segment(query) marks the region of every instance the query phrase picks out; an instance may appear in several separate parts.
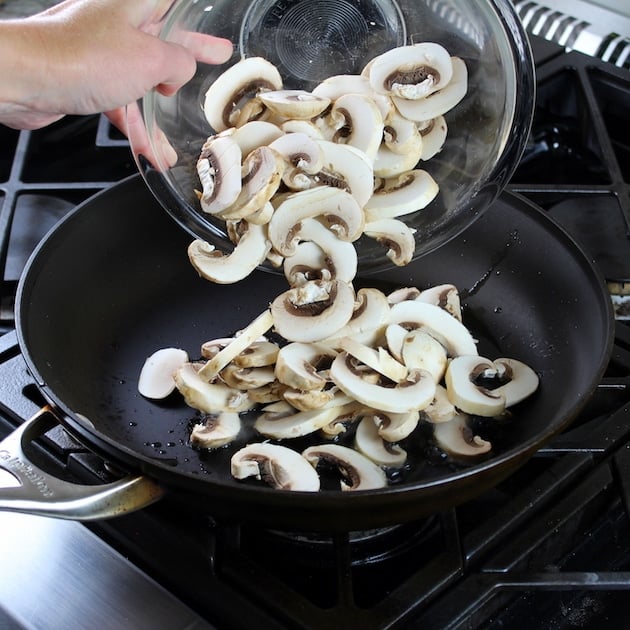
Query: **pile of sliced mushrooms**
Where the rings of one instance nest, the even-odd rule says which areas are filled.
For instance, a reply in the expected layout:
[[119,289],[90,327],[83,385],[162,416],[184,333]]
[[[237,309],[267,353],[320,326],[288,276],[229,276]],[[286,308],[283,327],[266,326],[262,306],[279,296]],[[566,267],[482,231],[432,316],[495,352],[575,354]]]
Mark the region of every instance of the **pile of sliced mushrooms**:
[[[189,260],[201,276],[216,283],[238,283],[266,260],[283,269],[289,285],[259,316],[233,336],[204,342],[199,360],[191,360],[185,349],[162,348],[146,359],[137,387],[146,398],[160,400],[177,389],[189,406],[202,413],[189,438],[192,446],[205,449],[230,448],[249,421],[260,439],[233,452],[230,471],[237,480],[253,477],[281,490],[319,491],[321,465],[337,469],[341,490],[375,489],[388,485],[387,471],[404,468],[408,456],[401,443],[413,439],[419,423],[431,423],[436,444],[458,461],[490,454],[492,444],[473,433],[468,416],[497,418],[538,389],[538,377],[532,369],[516,359],[479,357],[476,341],[463,323],[458,289],[448,284],[426,288],[406,287],[387,294],[375,288],[354,289],[358,258],[353,243],[364,234],[384,244],[394,265],[407,265],[414,256],[414,231],[398,218],[427,206],[438,193],[437,183],[417,165],[440,151],[448,131],[443,115],[462,99],[467,89],[466,65],[436,43],[424,43],[392,49],[369,62],[360,75],[331,76],[310,92],[283,89],[279,70],[262,58],[245,58],[226,71],[207,89],[204,112],[215,133],[206,140],[196,167],[203,190],[198,193],[201,210],[223,221],[235,246],[230,254],[219,253],[207,242],[197,239],[188,247]],[[299,453],[290,440],[306,436],[322,438]],[[255,421],[242,414],[256,409]]]

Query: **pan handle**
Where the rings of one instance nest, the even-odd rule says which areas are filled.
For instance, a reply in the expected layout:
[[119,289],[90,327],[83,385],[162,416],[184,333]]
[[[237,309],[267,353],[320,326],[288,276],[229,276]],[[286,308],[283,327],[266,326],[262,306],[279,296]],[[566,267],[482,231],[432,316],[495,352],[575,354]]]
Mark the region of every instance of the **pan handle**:
[[65,481],[52,476],[33,464],[25,454],[24,445],[40,436],[58,422],[53,410],[46,405],[0,443],[0,467],[11,474],[21,485],[0,488],[0,510],[25,513],[36,515],[83,521],[109,518],[140,509],[160,499],[165,491],[149,478],[141,476],[128,476],[114,482],[100,485],[81,485]]

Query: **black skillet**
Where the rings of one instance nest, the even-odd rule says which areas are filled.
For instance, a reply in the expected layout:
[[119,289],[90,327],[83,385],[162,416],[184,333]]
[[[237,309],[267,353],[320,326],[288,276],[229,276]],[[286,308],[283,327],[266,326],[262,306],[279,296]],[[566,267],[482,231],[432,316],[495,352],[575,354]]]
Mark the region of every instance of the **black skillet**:
[[[479,432],[494,443],[492,458],[465,466],[441,457],[432,443],[430,430],[423,426],[405,443],[411,464],[383,490],[350,493],[334,490],[306,493],[275,491],[256,481],[237,482],[230,476],[229,459],[236,446],[210,453],[193,450],[187,442],[195,412],[183,404],[176,393],[163,403],[148,402],[137,393],[137,379],[145,358],[158,348],[177,345],[196,357],[203,341],[228,335],[251,321],[287,285],[283,277],[260,271],[235,286],[217,286],[200,279],[187,261],[186,248],[190,239],[159,207],[137,175],[84,202],[54,229],[33,255],[19,286],[17,320],[19,342],[27,363],[46,396],[61,412],[63,426],[95,451],[127,470],[151,477],[173,497],[220,517],[256,521],[275,527],[320,530],[349,530],[364,529],[416,519],[460,503],[493,486],[525,462],[542,445],[573,420],[602,378],[612,347],[612,312],[602,278],[571,238],[540,211],[520,197],[505,192],[480,219],[461,236],[406,268],[391,270],[360,281],[388,291],[400,286],[425,286],[447,282],[455,283],[463,294],[464,320],[480,340],[480,352],[490,357],[505,356],[522,359],[535,369],[542,379],[538,393],[515,409],[511,420],[478,426]],[[245,430],[240,445],[254,436]]]

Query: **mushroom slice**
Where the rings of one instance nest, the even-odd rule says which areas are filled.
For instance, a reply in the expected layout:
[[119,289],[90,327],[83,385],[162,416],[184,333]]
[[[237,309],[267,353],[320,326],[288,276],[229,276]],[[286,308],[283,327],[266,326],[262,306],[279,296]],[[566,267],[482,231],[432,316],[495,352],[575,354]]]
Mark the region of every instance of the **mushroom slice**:
[[389,442],[396,442],[406,438],[416,429],[420,419],[420,411],[414,410],[403,413],[392,413],[374,410],[372,418],[378,428],[379,435],[385,440]]
[[501,391],[489,389],[477,383],[483,377],[492,377],[496,375],[496,367],[491,361],[478,355],[468,356],[464,355],[454,358],[450,362],[445,375],[445,381],[449,399],[456,407],[466,413],[487,417],[495,417],[501,415],[505,409],[506,403],[505,395]]
[[354,290],[350,284],[342,281],[334,280],[330,282],[311,281],[280,294],[271,304],[271,311],[276,332],[289,341],[308,342],[315,342],[331,336],[343,327],[351,318],[354,305]]
[[314,139],[320,140],[324,139],[322,133],[312,121],[290,119],[283,122],[280,126],[281,130],[286,133],[302,133]]
[[296,236],[297,231],[296,226],[305,219],[309,218],[320,217],[328,223],[341,240],[354,241],[363,233],[364,221],[363,211],[353,196],[348,192],[328,186],[322,186],[288,195],[278,206],[268,225],[268,236],[275,250],[286,257],[292,255],[299,240]]
[[222,212],[220,216],[226,220],[242,219],[264,207],[278,189],[284,169],[284,162],[281,156],[266,145],[255,149],[247,155],[243,163],[242,170],[243,175],[241,192],[233,205]]
[[371,86],[369,80],[366,76],[356,75],[336,75],[326,79],[313,89],[312,93],[322,97],[326,97],[334,101],[347,94],[359,94],[367,96],[371,98],[378,108],[384,120],[394,108],[393,104],[389,96],[375,92]]
[[420,302],[424,302],[433,304],[445,310],[459,321],[462,322],[462,316],[461,305],[458,288],[451,284],[441,284],[423,290],[415,299]]
[[252,389],[247,392],[250,399],[257,404],[266,405],[278,402],[283,400],[282,396],[286,387],[275,379],[272,383],[258,388]]
[[402,176],[411,171],[415,168],[420,160],[422,153],[422,143],[413,146],[408,152],[402,153],[393,152],[384,142],[379,148],[373,163],[374,176],[378,178],[390,179]]
[[444,375],[447,364],[447,354],[446,350],[442,344],[427,332],[421,329],[409,331],[404,338],[402,348],[402,362],[410,369],[423,369],[430,373],[433,377],[436,384],[440,382]]
[[178,348],[162,348],[151,354],[145,361],[141,370],[138,381],[138,390],[141,395],[147,398],[156,400],[163,399],[170,395],[176,388],[174,377],[174,373],[182,366],[190,360],[186,351]]
[[392,97],[395,105],[400,114],[408,119],[420,122],[436,118],[446,113],[458,104],[465,97],[468,87],[468,76],[466,64],[460,58],[452,57],[453,77],[447,86],[422,99],[413,101],[402,98]]
[[494,394],[498,392],[504,396],[506,407],[510,407],[520,402],[535,392],[539,384],[539,378],[532,368],[526,364],[515,359],[505,358],[499,358],[494,360],[494,364],[497,368],[497,374],[500,380],[509,380],[506,384],[500,386],[494,390]]
[[313,343],[300,343],[294,342],[282,347],[278,353],[275,368],[275,375],[279,381],[296,390],[320,390],[326,385],[327,379],[321,372],[328,369],[337,353],[324,345]]
[[427,161],[439,153],[443,147],[447,137],[448,129],[447,123],[444,117],[440,115],[428,122],[428,124],[420,128],[420,134],[422,137],[422,148],[421,161]]
[[308,241],[303,241],[296,246],[295,253],[285,259],[283,268],[286,279],[291,287],[299,286],[310,280],[328,280],[332,279],[333,275],[331,271],[327,266],[327,261],[326,256],[322,250],[316,243]]
[[231,342],[224,347],[207,362],[199,371],[200,377],[209,381],[213,380],[218,374],[225,367],[247,348],[256,341],[270,329],[274,323],[272,315],[270,310],[266,310],[253,320],[247,327],[243,329],[239,335],[234,337]]
[[275,489],[298,491],[318,491],[320,487],[320,481],[317,473],[305,458],[295,451],[287,447],[266,443],[251,444],[237,451],[231,458],[231,474],[237,479],[244,479],[248,477],[255,477],[264,481]]
[[438,423],[433,426],[434,438],[436,442],[443,450],[456,459],[460,458],[465,459],[474,458],[488,453],[492,448],[491,443],[474,434],[468,425],[466,416],[462,414],[457,414],[453,419],[447,422]]
[[[312,186],[312,181],[303,173],[316,174],[323,166],[323,156],[321,148],[318,142],[306,134],[298,132],[296,133],[286,133],[271,143],[269,147],[282,156],[288,167],[284,170],[283,181],[287,186],[300,188]],[[299,177],[300,173],[305,181],[301,182]]]
[[384,441],[378,431],[378,426],[372,417],[366,416],[359,422],[355,435],[355,446],[357,450],[379,466],[399,468],[404,465],[407,458],[407,452],[399,446]]
[[342,477],[340,487],[342,491],[351,491],[377,489],[387,486],[387,477],[381,468],[366,457],[353,449],[335,444],[326,444],[317,446],[312,446],[304,450],[302,454],[311,464],[315,469],[322,461],[333,466],[339,471]]
[[349,145],[325,140],[318,141],[323,153],[324,167],[315,177],[319,183],[346,190],[353,196],[359,206],[363,208],[373,193],[374,183],[374,172],[372,162],[365,153]]
[[232,140],[237,143],[241,150],[242,155],[246,156],[255,149],[262,146],[267,146],[282,136],[284,132],[276,125],[268,121],[254,120],[247,123],[237,128],[231,128],[221,133],[220,135],[229,133]]
[[434,424],[451,421],[457,414],[457,409],[449,400],[446,388],[438,384],[436,387],[436,392],[435,397],[431,404],[423,410],[423,414],[428,421]]
[[422,99],[430,94],[447,86],[451,80],[453,73],[453,65],[448,51],[439,44],[428,42],[394,48],[378,56],[371,62],[369,70],[369,80],[372,87],[376,92],[392,95],[400,100],[407,99],[413,100]]
[[283,397],[286,402],[299,411],[307,411],[325,408],[330,406],[335,397],[335,389],[321,390],[304,390],[286,389],[283,393]]
[[364,378],[361,366],[346,352],[342,352],[336,357],[331,366],[330,373],[330,379],[343,391],[352,398],[373,409],[397,413],[403,413],[424,408],[433,400],[435,393],[435,384],[431,375],[427,372],[420,370],[411,370],[405,379],[393,387],[372,382]]
[[330,104],[330,99],[302,90],[290,90],[286,89],[271,91],[261,92],[258,97],[265,105],[270,110],[275,114],[281,117],[289,119],[306,120],[311,119],[321,114]]
[[421,291],[416,287],[402,287],[393,291],[387,295],[387,299],[389,304],[394,304],[409,300],[413,300],[420,295]]
[[240,367],[259,367],[274,366],[280,349],[277,344],[266,340],[254,342],[233,359],[234,364]]
[[194,425],[191,433],[190,440],[193,446],[210,449],[218,448],[227,444],[235,440],[241,428],[241,422],[239,414],[234,412],[223,412],[218,414],[210,414],[204,418],[204,422],[198,423]]
[[200,276],[210,281],[220,284],[232,284],[245,278],[259,265],[263,263],[270,249],[263,226],[252,224],[247,224],[247,228],[234,249],[230,254],[226,255],[218,251],[206,241],[197,238],[188,246],[188,256],[191,263]]
[[276,67],[265,59],[258,57],[251,57],[242,59],[222,73],[210,86],[206,92],[204,103],[204,114],[212,128],[216,131],[222,131],[232,126],[231,121],[238,112],[244,100],[251,98],[262,90],[279,90],[282,86],[282,79]]
[[459,321],[443,309],[436,305],[415,301],[405,301],[392,305],[390,312],[390,323],[398,323],[409,329],[422,328],[428,332],[444,345],[450,357],[455,357],[461,355],[478,355],[476,343],[469,330]]
[[393,218],[412,213],[425,207],[435,198],[439,191],[438,185],[429,173],[421,169],[416,169],[405,173],[399,177],[387,180],[382,187],[375,191],[365,207],[366,219],[368,223],[385,218]]
[[409,227],[400,220],[391,218],[386,218],[366,223],[364,230],[364,234],[380,243],[387,248],[387,256],[396,266],[406,266],[411,262],[415,249],[415,240],[414,236],[415,230]]
[[212,136],[205,141],[195,168],[203,188],[200,197],[200,206],[203,211],[210,214],[216,214],[224,210],[234,203],[241,191],[241,164],[242,154],[239,145],[230,137]]
[[335,101],[330,112],[329,117],[336,131],[332,139],[335,142],[350,145],[366,154],[369,159],[374,160],[383,137],[383,118],[379,109],[371,98],[365,95],[349,93],[339,97]]
[[[340,240],[332,231],[314,219],[305,219],[301,224],[300,228],[296,234],[295,238],[315,243],[323,252],[325,259],[325,268],[330,271],[331,278],[347,282],[351,282],[356,277],[358,261],[356,249],[352,243]],[[287,260],[291,269],[291,256]]]
[[420,130],[415,122],[402,117],[397,111],[393,110],[384,122],[383,135],[383,139],[386,147],[395,154],[410,154],[422,156],[424,151],[423,144],[423,137]]
[[339,348],[339,341],[346,337],[351,337],[361,343],[368,345],[375,345],[382,335],[389,318],[390,307],[384,294],[376,288],[361,288],[357,293],[354,309],[350,321],[332,337],[324,340],[325,344],[333,348]]
[[228,364],[220,373],[220,377],[227,385],[236,389],[245,390],[256,389],[270,384],[275,381],[274,369],[270,366],[253,368],[254,367],[240,367],[233,364]]
[[403,353],[402,355],[404,341],[409,331],[399,324],[389,324],[385,330],[385,338],[389,351],[398,361],[403,362]]
[[408,371],[406,366],[400,363],[395,359],[383,348],[374,349],[361,343],[350,337],[347,337],[340,340],[339,345],[340,349],[346,352],[363,364],[394,382],[399,383],[407,377]]
[[288,415],[282,413],[266,412],[261,414],[254,423],[254,429],[266,437],[277,439],[284,439],[301,437],[313,433],[332,421],[338,414],[338,408],[333,406],[305,411],[294,411]]
[[174,376],[175,382],[187,405],[206,413],[217,413],[226,411],[238,412],[250,410],[254,405],[245,392],[238,391],[222,383],[210,383],[204,380],[192,364],[188,363],[178,369]]

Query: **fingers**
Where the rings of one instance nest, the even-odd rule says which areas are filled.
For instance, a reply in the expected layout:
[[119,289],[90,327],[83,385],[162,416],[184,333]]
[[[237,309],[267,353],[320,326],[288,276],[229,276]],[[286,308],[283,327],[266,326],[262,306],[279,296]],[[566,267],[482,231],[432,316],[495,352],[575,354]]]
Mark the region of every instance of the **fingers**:
[[233,52],[233,43],[227,39],[199,33],[191,32],[186,32],[178,34],[177,42],[189,50],[193,55],[197,61],[210,64],[220,64],[229,60]]

